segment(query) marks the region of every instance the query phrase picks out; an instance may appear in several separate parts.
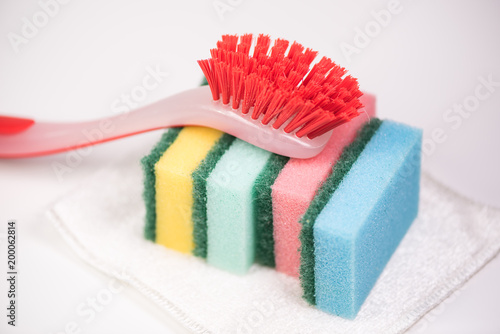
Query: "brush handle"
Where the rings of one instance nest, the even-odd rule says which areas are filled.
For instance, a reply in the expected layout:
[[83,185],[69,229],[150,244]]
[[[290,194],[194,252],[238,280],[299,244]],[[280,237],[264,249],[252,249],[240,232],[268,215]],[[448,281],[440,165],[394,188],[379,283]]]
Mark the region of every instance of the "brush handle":
[[262,125],[260,119],[253,120],[249,115],[245,115],[218,101],[212,101],[208,85],[186,91],[159,101],[150,105],[122,114],[97,120],[77,123],[48,123],[36,122],[26,119],[18,119],[5,117],[0,119],[0,158],[16,158],[31,157],[51,154],[84,147],[161,128],[192,125],[211,127],[233,135],[252,144],[275,153],[292,157],[303,158],[311,157],[319,153],[326,143],[331,133],[313,139],[299,138],[292,133],[288,134],[282,130]]

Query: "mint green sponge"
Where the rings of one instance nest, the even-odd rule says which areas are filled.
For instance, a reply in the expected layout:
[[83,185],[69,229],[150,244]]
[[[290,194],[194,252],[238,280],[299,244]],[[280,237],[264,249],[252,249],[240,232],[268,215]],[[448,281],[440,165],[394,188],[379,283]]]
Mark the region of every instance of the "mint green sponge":
[[193,238],[195,245],[193,252],[193,254],[199,257],[206,258],[207,254],[207,210],[206,206],[207,200],[207,179],[219,160],[235,139],[236,138],[228,134],[224,134],[212,148],[205,158],[192,174],[193,184],[193,199],[192,218],[194,227],[193,230]]
[[236,139],[220,159],[207,180],[207,223],[208,249],[207,260],[209,264],[228,271],[239,274],[245,273],[255,260],[255,214],[253,208],[253,188],[257,178],[266,165],[271,153],[240,140]]

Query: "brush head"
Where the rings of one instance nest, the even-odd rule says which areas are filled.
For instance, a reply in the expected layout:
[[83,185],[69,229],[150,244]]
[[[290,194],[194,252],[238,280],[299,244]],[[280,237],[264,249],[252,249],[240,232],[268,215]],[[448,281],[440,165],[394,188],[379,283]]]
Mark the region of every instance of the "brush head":
[[305,136],[310,139],[320,136],[359,115],[359,109],[363,107],[359,99],[362,94],[356,79],[346,74],[346,70],[334,63],[331,59],[324,57],[311,68],[310,67],[317,55],[316,51],[304,47],[296,42],[290,45],[289,41],[282,39],[276,39],[272,47],[270,36],[259,34],[252,55],[250,53],[253,37],[250,33],[239,37],[235,35],[224,35],[215,48],[210,50],[211,58],[198,61],[207,81],[215,101],[221,100],[223,104],[228,105],[244,114],[250,114],[252,119],[259,120],[262,125],[269,125],[276,129],[281,129],[300,138]]

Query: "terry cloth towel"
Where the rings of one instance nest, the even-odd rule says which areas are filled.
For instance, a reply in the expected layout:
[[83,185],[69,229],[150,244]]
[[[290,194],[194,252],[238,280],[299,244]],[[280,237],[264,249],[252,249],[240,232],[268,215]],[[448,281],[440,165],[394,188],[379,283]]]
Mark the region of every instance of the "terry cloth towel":
[[255,264],[247,275],[237,276],[209,266],[201,258],[178,253],[144,239],[143,234],[145,208],[141,197],[143,189],[142,173],[138,158],[104,169],[79,188],[54,204],[47,214],[63,237],[83,260],[107,274],[123,281],[134,287],[190,329],[199,333],[402,333],[460,287],[500,251],[500,210],[474,203],[449,190],[424,173],[422,178],[419,216],[393,256],[365,302],[355,320],[347,320],[324,313],[310,306],[302,298],[299,280]]

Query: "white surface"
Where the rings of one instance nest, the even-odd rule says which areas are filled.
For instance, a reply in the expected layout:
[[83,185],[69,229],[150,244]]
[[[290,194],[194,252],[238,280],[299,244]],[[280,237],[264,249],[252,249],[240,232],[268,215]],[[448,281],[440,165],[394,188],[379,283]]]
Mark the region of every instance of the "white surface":
[[[422,127],[428,140],[436,128],[442,128],[448,138],[423,158],[425,168],[452,188],[474,199],[500,207],[500,158],[499,154],[500,88],[496,89],[456,130],[442,115],[455,103],[461,103],[474,92],[480,76],[500,81],[499,1],[470,2],[466,1],[401,1],[402,9],[349,63],[338,47],[343,42],[352,44],[357,27],[363,28],[373,20],[372,11],[387,8],[387,1],[340,2],[326,4],[322,1],[296,2],[227,0],[232,9],[219,18],[211,1],[77,1],[69,2],[15,54],[6,35],[11,32],[21,34],[22,17],[30,17],[41,9],[37,1],[2,0],[0,4],[0,77],[0,109],[2,113],[51,120],[84,120],[110,115],[115,101],[141,83],[150,68],[158,67],[170,73],[141,103],[149,102],[199,84],[201,73],[194,60],[208,57],[208,51],[222,33],[262,32],[298,41],[334,59],[358,77],[364,90],[377,94],[379,115]],[[14,218],[19,222],[20,246],[20,304],[18,333],[60,333],[69,321],[82,323],[82,333],[136,332],[143,327],[150,333],[182,333],[182,328],[129,288],[120,293],[88,324],[74,311],[80,304],[107,286],[109,279],[80,262],[42,217],[47,205],[126,150],[148,150],[159,135],[152,133],[96,147],[80,159],[67,153],[42,158],[0,162],[0,218],[2,222]],[[495,312],[500,306],[500,261],[498,257],[467,284],[454,300],[435,312],[420,333],[500,333],[500,320]],[[53,169],[53,162],[67,164],[67,159],[73,168],[60,179]],[[2,320],[1,331],[13,332]],[[1,279],[0,292],[6,289]]]

